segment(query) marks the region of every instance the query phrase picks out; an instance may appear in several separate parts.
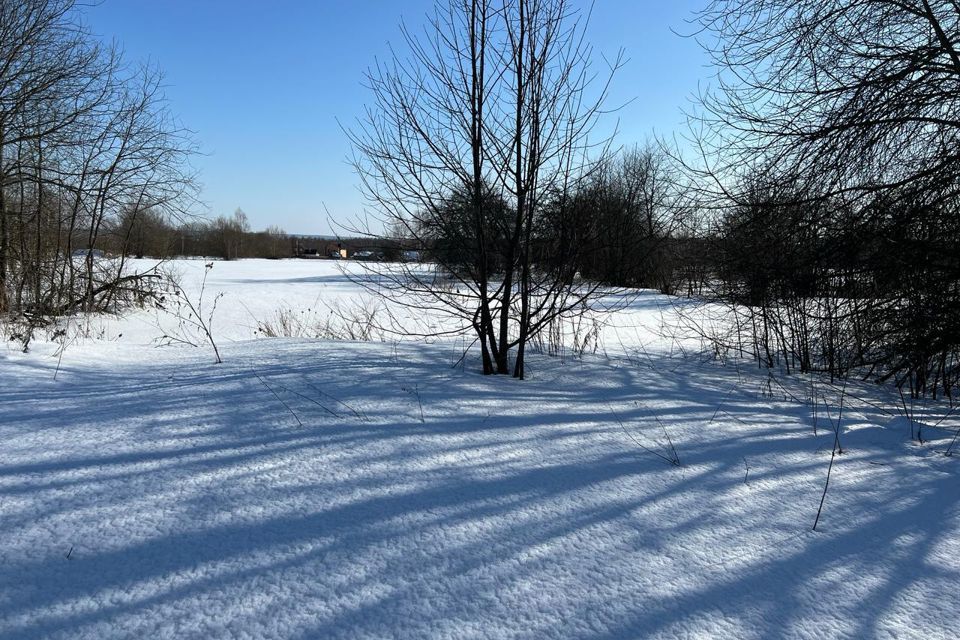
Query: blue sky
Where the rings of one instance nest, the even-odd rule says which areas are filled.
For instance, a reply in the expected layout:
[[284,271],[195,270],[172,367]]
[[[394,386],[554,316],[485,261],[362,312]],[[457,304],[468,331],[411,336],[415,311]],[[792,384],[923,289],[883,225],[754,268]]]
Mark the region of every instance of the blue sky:
[[[267,3],[244,0],[106,0],[85,12],[85,20],[96,35],[121,44],[130,60],[149,60],[164,70],[167,96],[175,113],[195,134],[205,154],[196,161],[210,215],[229,214],[241,206],[257,230],[276,223],[290,233],[330,233],[335,230],[323,208],[325,203],[336,222],[360,215],[364,206],[351,169],[346,162],[350,147],[336,120],[350,124],[371,98],[362,84],[364,71],[378,58],[388,57],[388,43],[400,44],[399,23],[420,26],[434,0],[275,0]],[[655,132],[666,133],[682,128],[681,109],[710,73],[694,40],[677,37],[670,29],[685,30],[685,21],[705,0],[597,0],[588,34],[597,54],[612,55],[623,46],[630,62],[615,79],[611,104],[634,100],[613,117],[619,120],[619,144],[642,142]]]

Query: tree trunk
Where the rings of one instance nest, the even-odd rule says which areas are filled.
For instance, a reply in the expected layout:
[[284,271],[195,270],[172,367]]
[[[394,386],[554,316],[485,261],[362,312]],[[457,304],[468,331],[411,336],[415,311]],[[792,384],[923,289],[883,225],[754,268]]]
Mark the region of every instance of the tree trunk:
[[0,314],[7,313],[9,306],[7,296],[7,267],[9,236],[5,196],[6,188],[4,157],[4,132],[0,126]]

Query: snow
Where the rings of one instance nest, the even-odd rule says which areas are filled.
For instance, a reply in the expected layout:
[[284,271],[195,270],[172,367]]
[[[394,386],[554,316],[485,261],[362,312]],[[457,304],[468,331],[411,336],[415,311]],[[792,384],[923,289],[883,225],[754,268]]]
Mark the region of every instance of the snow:
[[[876,407],[876,389],[853,387],[845,399],[841,441],[818,531],[811,531],[835,437],[825,414],[837,415],[840,391],[823,383],[816,435],[810,403],[799,402],[809,383],[786,378],[773,385],[747,364],[718,364],[680,355],[658,328],[673,302],[648,293],[604,328],[605,351],[579,358],[532,355],[529,381],[480,376],[471,358],[457,367],[458,341],[346,342],[254,337],[255,322],[279,308],[312,309],[316,299],[350,301],[361,294],[326,261],[216,263],[209,275],[208,293],[225,292],[215,317],[224,363],[216,366],[209,347],[155,346],[159,331],[152,311],[86,322],[98,329],[72,339],[61,354],[57,343],[38,341],[27,355],[9,344],[0,357],[0,638],[953,638],[960,628],[960,518],[957,459],[942,455],[954,433],[927,428],[928,444],[912,443],[907,422]],[[183,261],[177,267],[199,281],[204,263]]]

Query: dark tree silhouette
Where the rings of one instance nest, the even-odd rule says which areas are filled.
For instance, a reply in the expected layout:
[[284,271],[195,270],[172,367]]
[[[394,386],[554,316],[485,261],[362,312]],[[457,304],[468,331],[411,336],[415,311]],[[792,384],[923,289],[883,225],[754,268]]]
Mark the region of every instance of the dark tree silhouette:
[[[548,201],[560,207],[595,163],[589,156],[603,156],[603,144],[593,147],[589,137],[602,111],[607,85],[592,86],[591,48],[583,41],[586,18],[566,0],[451,0],[440,5],[422,35],[403,30],[409,55],[375,67],[367,77],[375,101],[351,136],[356,150],[355,165],[375,216],[367,228],[401,229],[408,239],[428,248],[444,241],[449,247],[435,252],[436,270],[405,266],[378,269],[377,290],[401,303],[432,306],[452,316],[449,332],[472,331],[480,345],[484,372],[506,374],[511,370],[516,378],[524,375],[525,349],[531,338],[557,318],[582,310],[586,302],[597,298],[599,284],[573,283],[567,275],[541,266],[535,259],[541,213]],[[610,67],[610,77],[621,62],[619,58]]]
[[717,66],[717,89],[704,95],[695,122],[703,172],[718,207],[725,211],[717,269],[721,276],[720,297],[752,308],[748,321],[760,360],[771,366],[776,361],[844,376],[852,370],[909,386],[914,393],[953,393],[960,379],[960,216],[960,5],[950,0],[714,0],[698,16],[700,35]]

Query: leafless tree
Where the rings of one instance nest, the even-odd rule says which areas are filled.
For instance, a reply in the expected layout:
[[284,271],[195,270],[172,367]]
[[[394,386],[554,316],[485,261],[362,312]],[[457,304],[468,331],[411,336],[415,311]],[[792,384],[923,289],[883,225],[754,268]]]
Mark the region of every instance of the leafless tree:
[[422,35],[403,30],[408,57],[395,54],[391,62],[378,64],[367,76],[374,101],[351,136],[356,152],[354,163],[374,215],[368,229],[397,229],[428,252],[440,238],[456,250],[433,252],[436,269],[405,265],[377,269],[376,288],[400,304],[434,307],[454,318],[447,332],[472,331],[480,344],[484,373],[510,374],[510,356],[513,352],[513,375],[523,378],[526,347],[530,339],[557,317],[582,310],[586,301],[595,299],[600,285],[573,281],[565,274],[537,264],[538,225],[547,202],[559,207],[605,152],[604,141],[591,142],[590,136],[603,110],[609,80],[622,61],[617,57],[597,84],[583,30],[587,19],[566,0],[450,0],[439,5]]
[[957,172],[956,151],[960,126],[960,52],[960,6],[951,0],[799,0],[715,0],[698,15],[702,39],[717,68],[717,87],[705,95],[698,130],[707,133],[696,141],[712,153],[714,174],[724,178],[741,174],[742,167],[792,178],[805,184],[798,190],[807,193],[860,195],[932,180],[955,181]]
[[103,309],[119,301],[142,280],[124,272],[124,260],[106,263],[93,258],[107,229],[114,229],[121,216],[132,222],[140,215],[174,216],[185,213],[195,189],[188,160],[194,148],[191,138],[169,113],[161,91],[161,76],[156,70],[125,65],[115,47],[101,45],[82,25],[79,5],[73,0],[0,0],[0,312],[26,313],[38,318],[76,311]]
[[[589,178],[580,185],[569,202],[569,227],[576,230],[576,242],[581,249],[576,259],[577,271],[586,278],[618,286],[656,288],[665,293],[672,293],[676,287],[677,242],[690,223],[695,204],[691,197],[696,193],[687,185],[684,174],[659,147],[649,144],[643,147],[635,147],[612,156],[594,170]],[[566,259],[566,250],[557,253]]]
[[955,391],[960,377],[960,155],[960,5],[952,0],[714,0],[697,17],[700,36],[718,69],[715,89],[706,93],[694,118],[697,146],[718,207],[725,213],[720,270],[726,270],[725,297],[749,306],[761,362],[796,361],[801,369],[821,369],[842,376],[853,370],[909,386],[914,393]]

